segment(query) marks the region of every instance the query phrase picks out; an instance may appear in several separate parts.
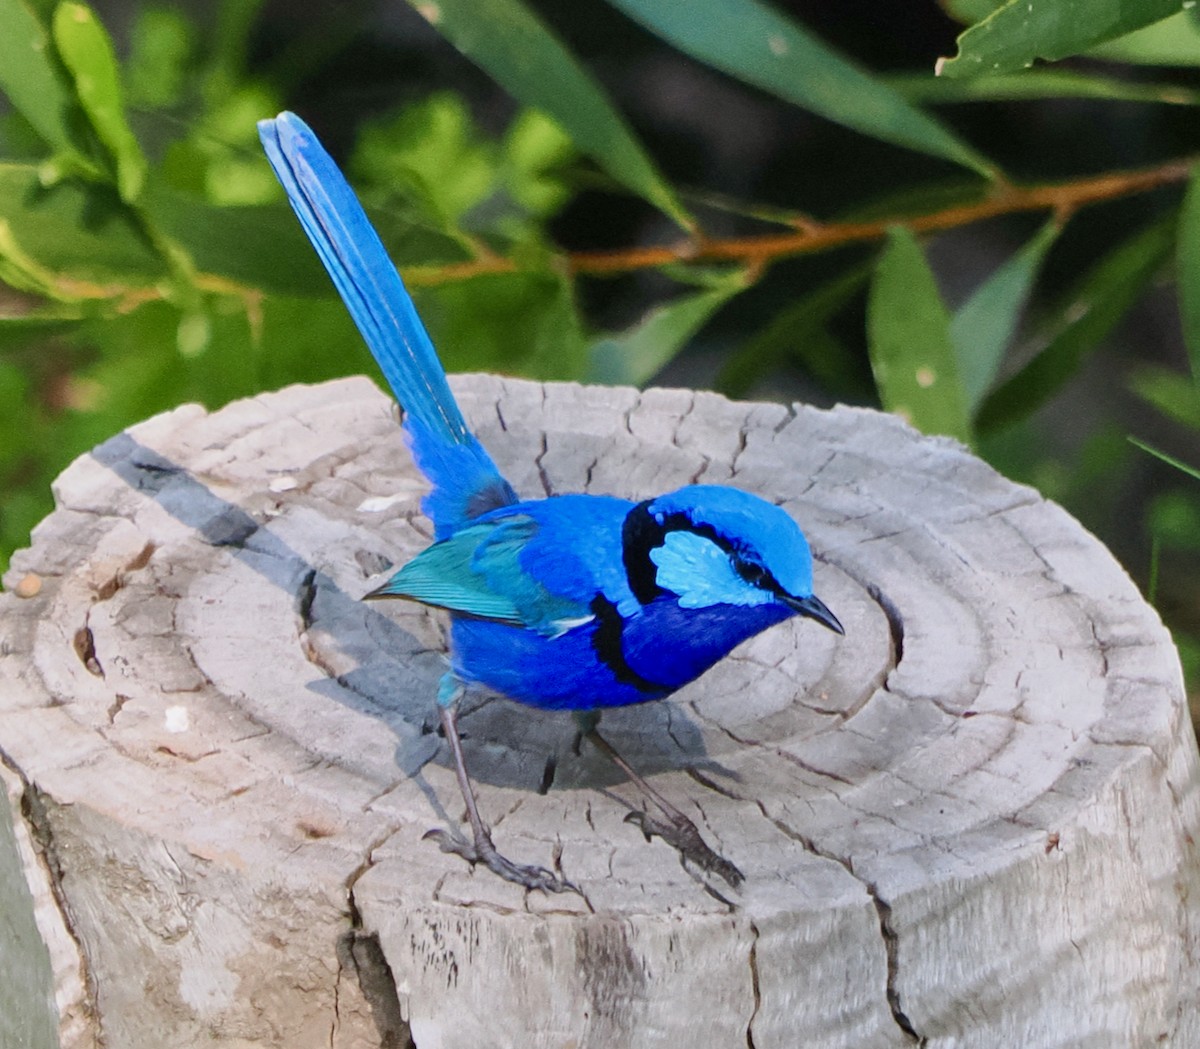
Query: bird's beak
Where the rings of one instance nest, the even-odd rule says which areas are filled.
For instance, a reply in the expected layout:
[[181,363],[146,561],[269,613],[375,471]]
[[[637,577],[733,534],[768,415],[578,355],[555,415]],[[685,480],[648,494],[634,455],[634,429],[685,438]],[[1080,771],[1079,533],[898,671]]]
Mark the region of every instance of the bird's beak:
[[844,628],[838,619],[820,599],[815,596],[797,598],[790,595],[782,595],[781,600],[800,614],[814,619],[839,635],[845,635]]

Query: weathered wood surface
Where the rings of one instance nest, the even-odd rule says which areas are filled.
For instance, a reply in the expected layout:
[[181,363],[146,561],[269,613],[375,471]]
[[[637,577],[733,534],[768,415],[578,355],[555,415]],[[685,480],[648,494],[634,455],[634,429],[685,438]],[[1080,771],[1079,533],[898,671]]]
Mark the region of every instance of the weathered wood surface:
[[[433,693],[443,662],[444,622],[417,605],[358,601],[389,563],[403,561],[429,541],[416,476],[387,400],[365,379],[288,389],[209,413],[190,405],[144,423],[74,463],[56,483],[57,509],[14,562],[0,600],[0,748],[11,788],[21,864],[49,953],[63,1045],[361,1047],[417,1045],[418,1049],[656,1046],[778,1047],[1199,1045],[1197,753],[1170,638],[1112,557],[1059,508],[1004,480],[952,442],[921,438],[895,419],[870,412],[733,404],[710,394],[536,385],[474,376],[455,382],[470,419],[520,492],[595,490],[639,498],[695,480],[730,482],[777,499],[803,524],[818,555],[817,591],[846,624],[846,639],[799,621],[765,632],[672,701],[605,715],[610,738],[748,875],[741,892],[712,887],[624,820],[632,793],[593,751],[573,755],[571,720],[489,700],[463,718],[469,759],[500,848],[522,862],[557,862],[583,895],[531,895],[442,853],[422,834],[460,818],[462,806],[435,725]],[[558,773],[545,796],[536,791],[551,753]]]

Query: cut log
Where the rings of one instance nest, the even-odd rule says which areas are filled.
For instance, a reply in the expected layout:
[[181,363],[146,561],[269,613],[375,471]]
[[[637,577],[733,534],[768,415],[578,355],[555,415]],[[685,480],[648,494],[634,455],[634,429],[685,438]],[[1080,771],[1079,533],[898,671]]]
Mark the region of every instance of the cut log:
[[572,720],[490,697],[474,701],[461,717],[469,762],[500,850],[520,862],[558,865],[580,893],[528,893],[439,850],[426,831],[460,824],[462,807],[433,701],[445,653],[445,616],[413,604],[358,599],[430,540],[416,474],[388,400],[365,378],[287,389],[211,412],[189,405],[130,429],[73,463],[55,483],[56,508],[13,561],[0,602],[0,744],[13,826],[0,819],[0,1039],[6,1044],[121,1047],[204,1046],[673,1049],[685,1037],[708,1049],[1200,1045],[1200,978],[1197,753],[1171,638],[1110,554],[1059,507],[1001,477],[953,441],[921,437],[896,418],[868,411],[732,403],[712,394],[535,384],[474,376],[454,382],[470,421],[522,495],[589,490],[640,499],[694,481],[730,483],[779,501],[804,527],[817,555],[816,590],[847,627],[844,640],[801,619],[764,632],[671,700],[605,714],[606,735],[747,877],[738,892],[694,869],[626,819],[638,796],[590,746],[575,754]]

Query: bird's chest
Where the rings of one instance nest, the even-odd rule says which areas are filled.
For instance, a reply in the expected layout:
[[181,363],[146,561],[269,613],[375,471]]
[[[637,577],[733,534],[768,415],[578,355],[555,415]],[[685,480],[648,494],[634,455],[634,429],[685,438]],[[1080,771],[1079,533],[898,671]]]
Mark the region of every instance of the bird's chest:
[[478,619],[456,617],[452,630],[452,661],[458,675],[526,704],[547,709],[591,709],[626,705],[663,698],[700,675],[744,640],[792,614],[785,607],[772,605],[753,608],[722,606],[691,610],[681,608],[673,601],[660,598],[629,619],[605,614],[587,625],[552,639],[529,629]]
[[672,691],[695,679],[746,639],[787,618],[792,614],[786,607],[774,604],[749,607],[720,604],[697,609],[684,608],[671,598],[661,598],[644,607],[641,614],[630,618],[622,626],[622,648],[627,665],[640,676],[666,685]]

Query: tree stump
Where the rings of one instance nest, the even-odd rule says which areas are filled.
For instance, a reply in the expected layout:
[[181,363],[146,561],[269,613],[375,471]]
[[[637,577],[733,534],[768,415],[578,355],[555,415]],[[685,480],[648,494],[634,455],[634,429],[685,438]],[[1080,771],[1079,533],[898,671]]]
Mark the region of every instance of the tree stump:
[[1197,752],[1171,639],[1112,556],[1059,507],[999,476],[953,441],[921,437],[896,418],[868,411],[732,403],[712,394],[535,384],[475,376],[454,382],[468,418],[522,495],[589,490],[640,499],[694,481],[735,484],[779,501],[804,526],[816,553],[816,590],[847,627],[844,640],[799,619],[762,633],[672,700],[605,714],[606,735],[747,874],[740,892],[713,882],[625,819],[638,796],[587,744],[575,755],[571,718],[483,698],[462,715],[468,759],[500,849],[519,862],[559,865],[581,894],[530,894],[439,850],[426,831],[458,824],[463,810],[434,710],[446,634],[444,615],[406,602],[363,603],[358,598],[431,539],[418,505],[423,492],[388,399],[364,378],[287,389],[208,413],[193,404],[142,423],[73,463],[54,486],[58,507],[14,561],[0,599],[0,742],[13,826],[0,819],[0,1037],[7,1044],[122,1047],[620,1047],[778,1047],[1199,1045]]

